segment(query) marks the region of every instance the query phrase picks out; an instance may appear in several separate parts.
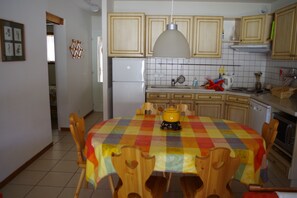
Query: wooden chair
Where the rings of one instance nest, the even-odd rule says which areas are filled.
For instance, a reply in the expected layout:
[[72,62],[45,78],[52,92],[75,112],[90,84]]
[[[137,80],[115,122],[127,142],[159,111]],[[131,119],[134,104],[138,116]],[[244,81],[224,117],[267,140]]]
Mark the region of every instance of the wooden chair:
[[265,122],[262,127],[262,136],[265,141],[266,145],[266,155],[268,155],[273,144],[275,140],[277,134],[277,130],[279,123],[279,121],[275,119],[271,119],[269,123],[269,124]]
[[83,150],[85,146],[84,133],[85,133],[84,126],[84,119],[79,117],[77,114],[78,113],[71,113],[69,117],[70,123],[69,128],[70,126],[70,131],[74,140],[76,146],[77,154],[77,162],[78,166],[82,169],[81,172],[81,174],[78,183],[75,193],[75,196],[73,197],[79,197],[80,190],[84,179],[85,178],[86,164],[85,158]]
[[297,188],[289,187],[263,187],[259,185],[250,185],[248,186],[249,192],[245,192],[243,195],[243,198],[277,198],[279,197],[277,193],[275,192],[285,192],[290,193],[291,197],[297,197]]
[[142,106],[142,107],[136,110],[136,115],[143,115],[150,114],[154,115],[158,114],[158,111],[155,109],[153,104],[149,102],[145,102]]
[[182,113],[186,116],[196,115],[195,114],[195,112],[188,109],[188,105],[186,104],[177,104],[176,107],[176,109]]
[[204,157],[200,157],[196,156],[196,165],[197,175],[200,177],[194,176],[184,176],[180,179],[184,197],[190,198],[191,196],[196,198],[201,197],[205,198],[211,196],[218,196],[222,198],[231,197],[231,191],[229,185],[229,183],[239,166],[240,162],[240,157],[230,157],[230,150],[227,148],[215,148],[210,151],[209,155]]
[[115,169],[120,178],[117,186],[115,189],[114,197],[124,198],[133,197],[149,198],[154,197],[162,197],[166,189],[166,185],[167,179],[161,176],[151,176],[154,168],[155,162],[155,157],[146,156],[138,149],[134,147],[130,146],[124,146],[121,150],[121,154],[117,155],[113,153],[112,156],[112,162]]
[[[77,113],[70,113],[69,119],[70,123],[69,128],[70,126],[70,131],[74,140],[76,146],[77,154],[77,162],[78,166],[82,169],[80,177],[77,186],[74,197],[79,197],[80,189],[81,191],[82,184],[85,178],[86,166],[86,158],[84,154],[85,142],[84,135],[85,137],[85,123],[84,118],[79,117]],[[113,181],[111,176],[108,177],[112,193],[114,192],[114,188]]]

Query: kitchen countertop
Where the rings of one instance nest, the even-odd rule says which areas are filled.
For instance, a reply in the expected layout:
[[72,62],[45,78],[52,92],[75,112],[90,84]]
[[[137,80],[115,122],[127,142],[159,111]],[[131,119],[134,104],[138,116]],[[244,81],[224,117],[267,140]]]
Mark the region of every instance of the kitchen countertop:
[[247,93],[232,91],[218,91],[205,89],[200,87],[198,88],[193,88],[183,89],[176,87],[178,88],[151,88],[149,85],[146,90],[147,93],[154,92],[178,93],[205,93],[226,94],[231,94],[245,96],[250,97],[261,102],[269,105],[273,107],[274,108],[287,113],[296,117],[297,117],[297,95],[290,97],[292,98],[285,99],[281,99],[275,96],[274,96],[270,93],[262,93],[258,94],[252,93]]
[[281,99],[269,93],[265,94],[259,95],[252,95],[251,98],[253,98],[259,101],[269,105],[281,111],[283,111],[287,113],[296,117],[297,117],[297,97],[295,96],[285,99]]

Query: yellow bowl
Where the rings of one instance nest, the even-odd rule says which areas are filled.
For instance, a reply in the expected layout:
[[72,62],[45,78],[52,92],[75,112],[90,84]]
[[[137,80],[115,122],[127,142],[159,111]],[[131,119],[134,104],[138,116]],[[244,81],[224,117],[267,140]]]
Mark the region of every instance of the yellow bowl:
[[166,109],[163,113],[162,117],[163,121],[170,122],[178,122],[180,119],[180,112],[176,110],[173,106],[170,106],[170,107]]

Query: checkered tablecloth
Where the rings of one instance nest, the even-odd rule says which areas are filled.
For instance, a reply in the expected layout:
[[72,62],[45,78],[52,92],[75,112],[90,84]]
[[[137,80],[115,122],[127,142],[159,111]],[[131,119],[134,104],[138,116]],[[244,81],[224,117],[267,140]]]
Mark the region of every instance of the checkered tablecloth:
[[143,152],[147,152],[151,156],[155,156],[156,160],[154,171],[185,173],[196,173],[195,164],[195,155],[202,156],[207,155],[210,148],[217,147],[226,147],[231,149],[231,156],[240,156],[241,162],[239,169],[236,173],[235,178],[246,184],[255,183],[260,183],[260,171],[263,167],[263,161],[265,161],[265,144],[261,136],[254,130],[244,125],[232,121],[207,117],[189,116],[181,117],[181,131],[176,131],[164,130],[160,129],[161,120],[161,116],[147,115],[137,115],[133,117],[123,117],[111,119],[94,125],[90,130],[87,137],[85,152],[87,158],[86,173],[86,179],[96,187],[98,182],[104,177],[111,173],[115,173],[111,160],[111,156],[112,152],[119,153],[122,146],[127,145],[133,145],[140,148]]

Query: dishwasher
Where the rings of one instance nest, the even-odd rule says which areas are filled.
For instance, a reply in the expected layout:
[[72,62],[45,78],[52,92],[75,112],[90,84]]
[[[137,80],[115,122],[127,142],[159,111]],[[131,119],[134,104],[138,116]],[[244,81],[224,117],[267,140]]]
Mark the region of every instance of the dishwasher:
[[264,103],[258,101],[254,99],[252,99],[250,100],[249,117],[249,127],[255,130],[261,135],[262,133],[262,126],[264,122],[270,123],[271,113],[271,106],[268,105]]

